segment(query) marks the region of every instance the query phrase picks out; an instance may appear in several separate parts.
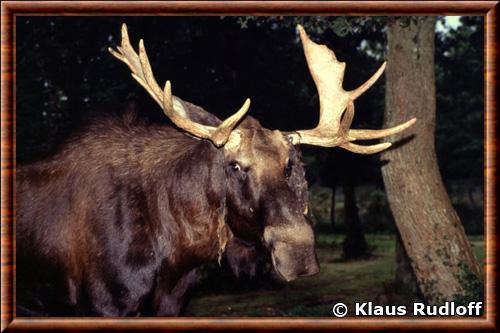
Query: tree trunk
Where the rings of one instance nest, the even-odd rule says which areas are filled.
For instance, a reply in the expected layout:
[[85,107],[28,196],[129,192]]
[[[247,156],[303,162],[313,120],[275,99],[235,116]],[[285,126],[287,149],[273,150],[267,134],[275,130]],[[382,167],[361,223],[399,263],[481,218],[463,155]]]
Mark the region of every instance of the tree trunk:
[[336,189],[336,184],[334,183],[330,186],[332,191],[331,198],[331,205],[330,216],[330,220],[332,231],[333,232],[335,232],[335,207]]
[[343,183],[344,199],[344,222],[346,230],[346,237],[343,243],[343,256],[347,259],[356,259],[365,257],[369,255],[368,248],[360,222],[355,192],[355,188],[352,182],[347,181]]
[[418,284],[413,271],[410,260],[406,252],[400,235],[397,232],[396,239],[396,267],[395,278],[397,283],[397,287],[401,292],[405,294],[418,295],[419,291]]
[[[421,292],[427,301],[432,304],[440,304],[444,301],[464,301],[469,300],[480,301],[482,290],[479,267],[460,221],[445,190],[437,164],[435,148],[436,93],[435,88],[434,59],[435,18],[419,17],[403,22],[399,19],[392,19],[388,24],[387,30],[388,52],[387,57],[385,126],[392,126],[412,118],[417,117],[417,123],[402,135],[409,138],[382,154],[382,159],[388,162],[381,168],[390,206]],[[402,139],[393,136],[391,140]]]

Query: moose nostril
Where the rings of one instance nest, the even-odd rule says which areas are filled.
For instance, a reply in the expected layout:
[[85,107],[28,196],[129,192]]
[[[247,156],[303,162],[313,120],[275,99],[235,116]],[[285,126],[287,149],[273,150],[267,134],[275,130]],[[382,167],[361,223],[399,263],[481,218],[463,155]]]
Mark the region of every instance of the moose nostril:
[[318,273],[319,273],[319,267],[317,263],[314,263],[310,264],[306,264],[304,265],[302,270],[299,271],[298,275],[299,277],[312,276]]

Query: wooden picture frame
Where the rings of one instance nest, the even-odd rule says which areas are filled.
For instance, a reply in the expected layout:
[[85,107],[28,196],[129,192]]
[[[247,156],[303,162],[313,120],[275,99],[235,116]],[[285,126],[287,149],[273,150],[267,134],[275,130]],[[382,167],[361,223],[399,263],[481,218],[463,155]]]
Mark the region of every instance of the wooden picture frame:
[[[497,22],[498,2],[494,1],[338,1],[281,1],[183,1],[161,2],[78,1],[74,2],[55,1],[33,2],[6,1],[1,4],[2,12],[1,35],[2,70],[1,79],[1,150],[2,154],[1,191],[1,330],[50,329],[78,330],[97,329],[120,329],[141,330],[164,329],[173,330],[196,329],[375,329],[401,328],[412,329],[496,329],[496,277],[497,219],[496,192],[497,155],[498,148],[495,134],[497,130],[497,102],[495,94],[497,87]],[[15,268],[14,251],[15,241],[13,232],[15,195],[13,184],[15,173],[15,54],[15,19],[17,15],[216,15],[347,15],[353,15],[480,15],[485,17],[485,143],[484,149],[485,155],[485,231],[486,251],[485,270],[487,311],[482,318],[457,319],[355,318],[247,318],[80,318],[16,318],[14,304],[14,274]]]

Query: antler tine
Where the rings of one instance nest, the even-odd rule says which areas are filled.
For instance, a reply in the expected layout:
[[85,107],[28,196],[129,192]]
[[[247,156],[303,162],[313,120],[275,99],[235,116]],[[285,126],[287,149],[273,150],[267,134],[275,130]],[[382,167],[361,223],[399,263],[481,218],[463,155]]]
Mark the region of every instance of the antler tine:
[[391,128],[379,130],[353,130],[349,129],[354,113],[354,100],[371,87],[383,73],[386,66],[385,62],[367,81],[357,88],[351,91],[345,91],[342,86],[345,68],[345,63],[338,61],[334,52],[324,45],[319,45],[313,42],[307,35],[303,27],[298,25],[298,29],[309,69],[318,91],[320,102],[320,119],[317,126],[310,130],[301,130],[287,134],[294,144],[307,144],[328,147],[339,146],[355,153],[368,154],[376,153],[388,148],[392,144],[386,143],[364,146],[352,143],[352,141],[363,139],[378,139],[401,132],[415,123],[416,119],[414,118],[400,125]]
[[355,100],[357,98],[370,88],[379,78],[383,73],[385,70],[386,66],[386,62],[384,62],[380,67],[367,81],[357,88],[355,90],[349,91],[350,98],[351,100]]
[[365,145],[358,145],[351,142],[346,142],[348,143],[341,144],[340,147],[352,152],[360,154],[374,154],[382,151],[392,146],[392,144],[388,142],[381,143],[379,144],[369,145],[363,146]]
[[226,119],[215,131],[212,136],[212,140],[216,146],[220,146],[226,143],[233,129],[240,120],[241,120],[248,110],[250,106],[251,100],[247,98],[241,108],[234,114]]
[[147,81],[145,80],[145,76],[143,70],[143,65],[139,57],[132,47],[129,38],[126,24],[122,24],[121,31],[122,38],[121,45],[117,47],[117,51],[113,50],[112,48],[108,48],[109,52],[114,56],[126,64],[130,69],[132,75],[137,82],[154,98],[157,103],[161,106],[161,102],[160,95],[149,86]]
[[162,97],[162,90],[154,77],[150,63],[145,49],[143,39],[140,39],[139,44],[139,60],[141,65],[143,77],[147,85],[151,91],[150,92],[151,95],[160,101]]
[[[179,115],[174,109],[174,108],[171,90],[171,85],[170,81],[167,81],[164,88],[163,97],[163,108],[165,113],[178,127],[183,129],[190,128],[189,134],[190,133],[200,138],[211,139],[213,133],[215,132],[216,128],[199,124],[192,121]],[[218,144],[215,145],[219,146]]]
[[181,116],[182,112],[177,112],[175,108],[171,91],[171,85],[169,81],[166,82],[164,90],[161,89],[155,78],[145,49],[143,40],[139,40],[139,55],[135,52],[130,43],[126,24],[122,24],[121,32],[122,36],[121,45],[115,50],[108,48],[109,52],[118,59],[125,63],[129,67],[134,78],[153,98],[162,108],[164,112],[172,121],[179,128],[196,137],[211,140],[217,147],[221,147],[228,141],[232,131],[236,125],[244,116],[248,110],[250,105],[250,99],[247,99],[239,111],[234,114],[223,122],[217,128],[196,123],[185,117]]
[[416,118],[413,118],[404,123],[390,128],[378,130],[374,130],[364,129],[358,130],[354,129],[349,131],[349,136],[353,138],[358,140],[362,140],[377,139],[382,138],[399,133],[405,130],[410,127],[416,122]]

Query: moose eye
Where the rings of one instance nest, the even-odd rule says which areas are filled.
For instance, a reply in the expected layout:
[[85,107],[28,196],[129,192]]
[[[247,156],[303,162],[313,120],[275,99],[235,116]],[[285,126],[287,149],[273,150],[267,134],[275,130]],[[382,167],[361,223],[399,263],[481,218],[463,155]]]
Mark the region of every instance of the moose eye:
[[230,169],[233,171],[237,172],[241,170],[241,166],[235,161],[231,161],[229,164]]
[[288,178],[290,177],[292,170],[293,165],[292,160],[291,162],[290,159],[285,167],[285,177]]

